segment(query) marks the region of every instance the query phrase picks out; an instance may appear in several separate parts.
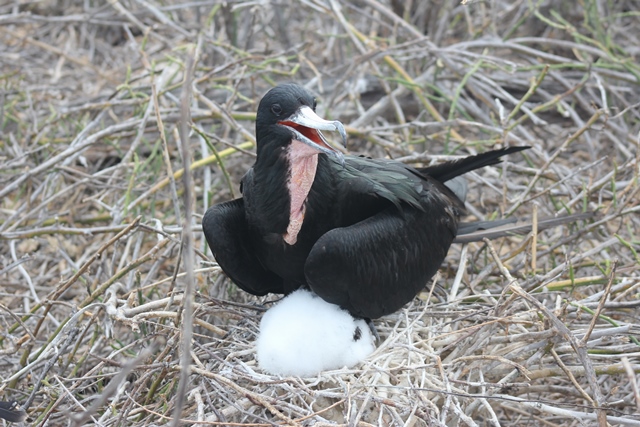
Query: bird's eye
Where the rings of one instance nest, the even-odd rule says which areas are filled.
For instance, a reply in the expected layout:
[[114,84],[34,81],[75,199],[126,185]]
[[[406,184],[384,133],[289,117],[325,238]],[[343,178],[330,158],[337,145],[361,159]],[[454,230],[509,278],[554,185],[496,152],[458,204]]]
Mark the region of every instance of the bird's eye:
[[271,110],[276,116],[280,116],[282,112],[282,109],[280,105],[278,104],[274,104],[271,106]]

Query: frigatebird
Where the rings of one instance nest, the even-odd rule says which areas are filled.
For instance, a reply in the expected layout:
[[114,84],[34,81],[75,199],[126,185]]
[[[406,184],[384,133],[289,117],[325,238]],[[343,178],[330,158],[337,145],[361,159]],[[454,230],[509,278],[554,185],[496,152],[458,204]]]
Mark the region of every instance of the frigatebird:
[[308,290],[298,289],[285,297],[263,314],[260,324],[259,332],[256,342],[256,354],[259,365],[266,372],[276,375],[291,375],[305,377],[313,376],[322,371],[354,366],[374,351],[376,347],[374,336],[375,329],[370,327],[364,319],[356,319],[336,305],[328,303]]
[[256,121],[257,159],[241,181],[242,197],[212,206],[205,213],[202,224],[205,236],[220,267],[243,290],[256,295],[271,293],[288,294],[301,287],[309,288],[327,302],[338,305],[357,318],[373,319],[395,312],[419,293],[441,265],[457,232],[460,217],[465,214],[464,202],[444,183],[472,170],[499,163],[501,156],[528,148],[514,147],[500,149],[424,168],[415,168],[398,161],[345,155],[329,143],[320,131],[338,131],[346,144],[346,132],[341,122],[324,120],[315,113],[316,101],[310,92],[296,84],[282,84],[268,91],[259,104]]

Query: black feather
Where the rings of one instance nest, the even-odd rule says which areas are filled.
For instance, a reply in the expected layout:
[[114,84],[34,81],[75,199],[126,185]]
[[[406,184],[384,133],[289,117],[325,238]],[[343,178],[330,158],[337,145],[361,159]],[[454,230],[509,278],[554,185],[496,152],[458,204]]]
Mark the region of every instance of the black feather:
[[27,413],[19,406],[18,402],[14,401],[0,401],[0,418],[10,422],[20,422],[24,421],[27,417]]

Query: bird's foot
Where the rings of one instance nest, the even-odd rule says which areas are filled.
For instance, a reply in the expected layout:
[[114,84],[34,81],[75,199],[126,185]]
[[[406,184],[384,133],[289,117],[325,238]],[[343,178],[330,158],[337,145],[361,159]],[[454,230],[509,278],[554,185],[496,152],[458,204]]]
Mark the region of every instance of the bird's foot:
[[364,319],[366,322],[375,340],[376,345],[379,341],[380,343],[380,337],[376,328],[375,325],[372,320],[367,318],[368,319]]

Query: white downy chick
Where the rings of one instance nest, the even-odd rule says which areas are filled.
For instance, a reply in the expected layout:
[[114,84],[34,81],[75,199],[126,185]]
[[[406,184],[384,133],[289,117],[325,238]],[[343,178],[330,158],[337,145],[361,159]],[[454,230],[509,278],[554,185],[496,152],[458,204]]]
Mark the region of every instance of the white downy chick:
[[364,320],[353,318],[348,312],[333,304],[328,303],[310,291],[300,289],[290,294],[265,313],[261,321],[259,335],[257,341],[257,357],[260,367],[268,373],[286,376],[313,376],[322,371],[354,366],[374,351],[375,343],[370,329]]

